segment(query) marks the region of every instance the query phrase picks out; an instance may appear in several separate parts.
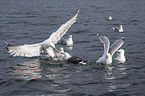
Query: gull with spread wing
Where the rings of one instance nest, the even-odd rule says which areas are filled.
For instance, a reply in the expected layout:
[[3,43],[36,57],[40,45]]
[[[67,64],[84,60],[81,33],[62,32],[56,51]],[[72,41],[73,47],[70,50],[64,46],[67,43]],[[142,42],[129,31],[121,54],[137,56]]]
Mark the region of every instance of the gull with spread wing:
[[114,54],[124,43],[124,37],[122,37],[122,38],[115,41],[114,44],[112,44],[111,48],[110,45],[110,41],[109,40],[105,35],[97,34],[97,35],[101,42],[102,43],[104,44],[104,52],[101,58],[100,58],[96,61],[97,63],[110,64],[112,63],[112,58]]
[[40,53],[44,51],[46,51],[51,58],[52,56],[52,58],[56,56],[56,55],[53,49],[55,49],[57,52],[56,46],[55,48],[55,44],[57,44],[57,43],[61,38],[61,37],[65,35],[65,34],[71,26],[72,25],[76,22],[77,17],[79,13],[79,9],[76,14],[68,21],[66,23],[61,25],[57,31],[52,33],[48,39],[40,43],[32,44],[26,44],[18,46],[7,46],[8,52],[9,53],[11,54],[9,55],[18,56],[31,57],[40,56]]

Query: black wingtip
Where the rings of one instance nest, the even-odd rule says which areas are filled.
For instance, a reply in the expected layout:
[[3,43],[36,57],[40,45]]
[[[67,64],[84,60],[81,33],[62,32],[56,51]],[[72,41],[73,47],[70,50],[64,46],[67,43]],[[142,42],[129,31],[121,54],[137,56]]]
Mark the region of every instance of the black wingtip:
[[5,41],[5,48],[8,49],[8,47],[12,46],[14,46],[10,44]]

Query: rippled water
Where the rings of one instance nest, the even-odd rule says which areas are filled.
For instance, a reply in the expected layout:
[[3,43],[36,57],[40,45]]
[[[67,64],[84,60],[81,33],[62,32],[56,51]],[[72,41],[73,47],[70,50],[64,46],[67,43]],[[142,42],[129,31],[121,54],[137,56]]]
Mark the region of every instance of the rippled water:
[[[0,41],[1,39],[0,48],[0,96],[39,96],[43,95],[58,96],[106,96],[145,96],[144,88],[145,90],[145,63],[144,59],[145,55],[144,50],[145,52],[145,21],[145,0],[131,0],[85,0],[0,0]],[[64,23],[74,15],[79,8],[80,12],[77,21],[69,30],[65,36],[66,37],[71,34],[73,35],[74,45],[72,51],[68,50],[66,46],[57,43],[57,48],[63,46],[67,52],[74,56],[77,56],[84,59],[90,61],[85,65],[79,65],[71,64],[64,62],[51,62],[46,59],[39,57],[32,58],[14,57],[10,56],[7,52],[4,45],[5,41],[15,45],[20,45],[26,43],[28,44],[40,42],[48,38],[51,33],[57,30],[62,23]],[[117,61],[113,60],[113,63],[109,65],[99,65],[95,62],[103,53],[103,45],[97,37],[96,35],[97,33],[106,35],[110,40],[111,44],[117,39],[124,36],[125,38],[125,44],[121,47],[125,49],[127,61],[123,64],[119,64]],[[114,32],[111,28],[115,25],[119,25],[122,24],[124,28],[125,32],[123,33]],[[113,18],[112,22],[107,20],[107,19],[111,15]]]

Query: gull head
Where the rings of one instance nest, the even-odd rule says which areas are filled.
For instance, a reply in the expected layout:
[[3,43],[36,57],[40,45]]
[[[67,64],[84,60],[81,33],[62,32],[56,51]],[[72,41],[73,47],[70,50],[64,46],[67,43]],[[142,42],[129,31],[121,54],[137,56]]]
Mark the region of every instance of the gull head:
[[72,35],[69,35],[69,38],[72,38]]
[[120,25],[120,28],[122,28],[122,25]]
[[116,51],[119,53],[124,54],[125,53],[124,49],[121,49]]
[[62,46],[59,51],[60,53],[64,54],[64,50]]

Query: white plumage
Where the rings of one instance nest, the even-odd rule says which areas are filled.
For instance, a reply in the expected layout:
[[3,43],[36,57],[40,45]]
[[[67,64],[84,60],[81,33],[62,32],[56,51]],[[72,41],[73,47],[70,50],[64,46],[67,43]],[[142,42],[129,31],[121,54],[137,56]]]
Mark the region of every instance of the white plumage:
[[109,39],[105,36],[100,34],[97,34],[97,35],[99,38],[102,44],[103,42],[104,46],[104,52],[101,58],[100,58],[96,61],[97,63],[110,64],[112,63],[112,58],[116,50],[118,49],[123,45],[124,41],[124,37],[122,37],[122,38],[115,41],[113,45],[112,43],[112,45],[110,48],[110,43]]
[[119,32],[124,32],[122,25],[120,25]]
[[113,58],[118,61],[120,62],[118,63],[124,63],[126,60],[125,56],[125,52],[124,49],[119,49],[121,50],[117,50],[118,53],[116,58]]
[[110,22],[112,20],[112,16],[109,16],[108,20],[109,18]]
[[69,35],[69,37],[66,42],[67,42],[67,46],[73,46],[73,42],[72,35]]
[[121,24],[120,27],[114,26],[112,27],[114,31],[120,32],[124,32],[123,26]]
[[46,51],[47,52],[49,56],[54,57],[55,55],[54,51],[53,50],[53,49],[57,50],[55,46],[55,45],[68,30],[76,21],[79,11],[80,10],[78,10],[74,17],[73,17],[68,21],[66,23],[61,25],[59,29],[57,31],[52,33],[48,39],[40,43],[32,44],[28,44],[17,46],[7,46],[7,47],[9,51],[7,52],[11,54],[9,55],[18,56],[22,56],[29,57],[40,56],[40,54],[42,51]]
[[58,61],[56,60],[62,60],[60,61],[66,60],[72,56],[68,53],[63,51],[65,50],[61,47],[58,53],[56,53],[57,55],[57,57],[52,59],[54,60]]
[[64,44],[70,47],[73,46],[73,42],[72,35],[71,36],[70,34],[68,39],[61,39],[62,44]]

